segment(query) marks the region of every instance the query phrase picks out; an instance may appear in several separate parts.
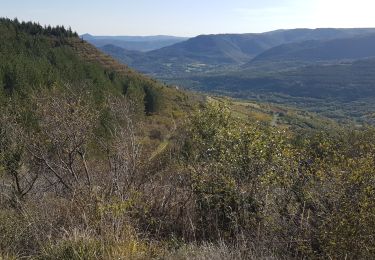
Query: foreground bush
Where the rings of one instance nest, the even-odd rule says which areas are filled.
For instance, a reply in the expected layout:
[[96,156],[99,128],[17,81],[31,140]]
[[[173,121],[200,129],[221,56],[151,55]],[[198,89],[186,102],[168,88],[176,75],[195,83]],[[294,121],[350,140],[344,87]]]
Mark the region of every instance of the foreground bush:
[[32,114],[14,113],[11,106],[4,108],[0,129],[0,176],[1,180],[0,207],[0,250],[2,258],[67,259],[215,259],[296,258],[325,258],[370,259],[375,256],[375,146],[373,142],[375,132],[372,128],[352,131],[338,129],[335,133],[295,133],[287,130],[283,131],[260,124],[247,122],[234,118],[225,107],[212,104],[197,113],[170,141],[168,148],[150,156],[142,147],[140,134],[127,100],[113,97],[103,101],[101,110],[93,110],[86,96],[91,94],[83,90],[73,95],[69,91],[53,88],[41,93],[29,102],[35,109]]

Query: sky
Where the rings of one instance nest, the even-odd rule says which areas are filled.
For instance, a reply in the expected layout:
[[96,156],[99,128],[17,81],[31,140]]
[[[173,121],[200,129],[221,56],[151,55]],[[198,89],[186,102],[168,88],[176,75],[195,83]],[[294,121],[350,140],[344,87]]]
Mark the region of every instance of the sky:
[[369,27],[375,27],[375,0],[54,0],[0,0],[0,17],[17,18],[22,20],[38,22],[43,25],[61,25],[70,26],[80,34],[89,33],[95,35],[160,35],[193,36],[201,34],[232,33],[247,33],[262,32],[280,29],[333,27],[338,28]]

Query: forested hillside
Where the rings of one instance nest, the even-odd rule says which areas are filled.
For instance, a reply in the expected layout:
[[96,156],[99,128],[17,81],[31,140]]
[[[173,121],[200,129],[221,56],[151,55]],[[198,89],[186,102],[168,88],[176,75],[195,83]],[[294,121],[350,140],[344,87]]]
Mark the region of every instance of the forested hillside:
[[77,37],[75,33],[63,27],[46,28],[34,23],[21,23],[16,20],[0,19],[0,87],[0,259],[11,259],[265,259],[320,259],[372,259],[375,255],[375,243],[373,235],[375,228],[375,130],[371,127],[356,128],[353,124],[340,125],[329,119],[295,109],[215,97],[208,97],[181,91],[144,76],[120,64]]
[[160,93],[171,91],[161,84],[130,69],[125,65],[120,64],[110,57],[103,54],[93,47],[78,38],[76,33],[61,27],[52,28],[48,27],[44,28],[37,24],[14,21],[2,19],[0,25],[0,30],[2,36],[0,40],[1,56],[0,79],[3,87],[1,92],[2,96],[13,93],[26,96],[34,89],[40,87],[50,87],[55,84],[70,83],[78,83],[87,84],[99,98],[106,92],[116,92],[131,96],[140,107],[140,112],[151,113],[162,112],[164,107],[171,105],[171,100],[162,101],[162,97],[167,98],[169,97]]

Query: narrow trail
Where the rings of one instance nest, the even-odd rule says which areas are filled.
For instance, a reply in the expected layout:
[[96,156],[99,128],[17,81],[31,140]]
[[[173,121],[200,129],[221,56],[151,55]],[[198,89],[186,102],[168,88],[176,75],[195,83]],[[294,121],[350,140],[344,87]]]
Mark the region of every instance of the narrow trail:
[[277,122],[279,117],[279,114],[278,113],[274,113],[273,116],[273,118],[271,122],[270,121],[270,125],[274,127],[275,126],[277,126]]

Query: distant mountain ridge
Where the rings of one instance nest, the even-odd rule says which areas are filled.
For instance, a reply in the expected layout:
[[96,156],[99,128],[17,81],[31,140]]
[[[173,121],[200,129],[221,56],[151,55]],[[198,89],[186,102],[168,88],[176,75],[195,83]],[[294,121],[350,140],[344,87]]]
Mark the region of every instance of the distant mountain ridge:
[[250,63],[262,61],[292,61],[311,62],[335,60],[349,59],[353,60],[367,58],[375,56],[375,32],[374,34],[364,35],[354,37],[320,41],[314,40],[280,45],[270,49],[262,53],[253,59]]
[[361,37],[366,35],[375,34],[375,29],[368,28],[352,29],[342,29],[322,28],[320,29],[302,29],[280,30],[263,33],[231,34],[202,35],[168,46],[141,54],[107,46],[102,46],[101,49],[108,54],[136,69],[157,77],[167,77],[198,73],[206,73],[230,66],[239,66],[250,62],[261,54],[279,46],[288,45],[300,48],[300,44],[310,41],[332,41],[341,39]]
[[189,38],[185,37],[179,37],[162,35],[150,36],[94,36],[90,34],[84,34],[80,37],[97,47],[102,47],[106,45],[114,45],[128,50],[143,51],[149,51],[172,45],[179,42],[184,41]]

